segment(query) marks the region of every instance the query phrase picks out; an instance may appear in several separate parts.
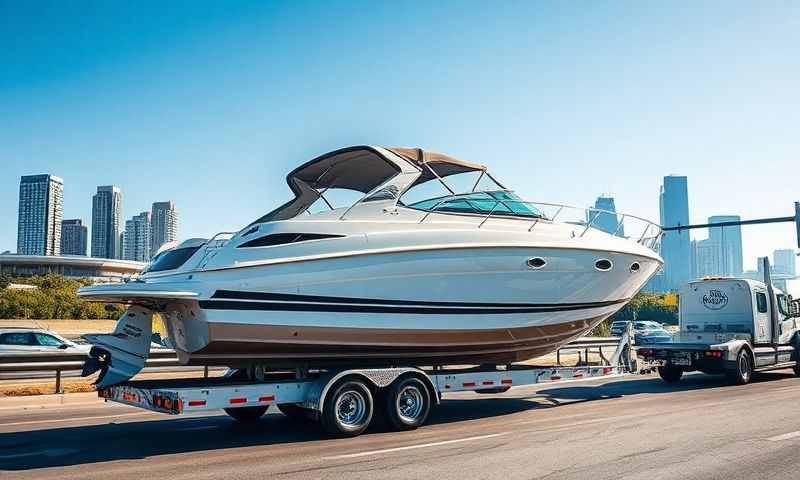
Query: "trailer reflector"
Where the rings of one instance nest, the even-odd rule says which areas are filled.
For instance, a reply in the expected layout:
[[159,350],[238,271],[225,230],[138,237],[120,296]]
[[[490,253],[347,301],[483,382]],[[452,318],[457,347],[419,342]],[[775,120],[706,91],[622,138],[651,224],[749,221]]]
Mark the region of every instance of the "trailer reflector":
[[206,400],[191,400],[188,402],[188,406],[190,407],[194,407],[205,406],[206,404]]
[[482,385],[494,385],[494,381],[488,380],[486,380],[482,382]]
[[233,405],[234,404],[242,404],[247,402],[247,399],[243,397],[236,397],[238,398],[233,398],[229,399],[229,403]]
[[501,384],[505,385],[509,385],[513,384],[513,380],[511,379],[502,379],[501,382]]
[[263,396],[259,397],[258,401],[261,402],[270,402],[275,400],[275,396],[273,395],[266,395],[268,396]]
[[465,382],[461,385],[464,387],[474,387],[476,386],[476,382]]

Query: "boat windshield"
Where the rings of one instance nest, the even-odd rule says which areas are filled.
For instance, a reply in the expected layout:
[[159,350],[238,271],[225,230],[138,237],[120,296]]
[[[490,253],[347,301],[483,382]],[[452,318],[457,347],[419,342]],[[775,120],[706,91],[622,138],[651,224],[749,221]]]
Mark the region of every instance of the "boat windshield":
[[431,212],[442,212],[502,215],[533,218],[545,218],[544,214],[535,207],[519,198],[514,192],[504,190],[486,191],[428,199],[407,205],[408,207]]

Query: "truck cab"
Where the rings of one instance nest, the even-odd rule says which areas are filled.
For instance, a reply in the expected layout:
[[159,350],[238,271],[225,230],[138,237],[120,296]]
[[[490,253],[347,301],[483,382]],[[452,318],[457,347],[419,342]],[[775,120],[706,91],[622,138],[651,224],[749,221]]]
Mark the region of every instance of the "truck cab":
[[668,382],[677,382],[685,371],[700,371],[713,374],[725,374],[736,383],[748,383],[754,371],[793,367],[798,374],[798,352],[800,346],[798,302],[783,292],[765,283],[748,279],[728,278],[707,278],[688,283],[679,293],[679,331],[671,341],[650,345],[637,351],[646,361],[656,363],[661,377]]

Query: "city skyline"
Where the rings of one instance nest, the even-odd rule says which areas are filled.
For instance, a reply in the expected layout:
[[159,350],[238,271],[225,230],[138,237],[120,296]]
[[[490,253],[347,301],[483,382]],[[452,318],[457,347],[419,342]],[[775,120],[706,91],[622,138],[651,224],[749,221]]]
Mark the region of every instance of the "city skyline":
[[[22,255],[35,255],[56,256],[61,255],[88,256],[91,237],[91,257],[148,261],[162,245],[176,240],[178,216],[174,200],[152,202],[152,210],[135,215],[122,226],[122,189],[114,185],[98,186],[92,198],[92,232],[90,237],[88,226],[83,224],[83,219],[63,219],[63,201],[64,179],[48,174],[20,176],[18,203],[17,246],[15,253]],[[125,243],[129,224],[131,229],[128,249]],[[141,222],[146,222],[147,226],[143,227]]]

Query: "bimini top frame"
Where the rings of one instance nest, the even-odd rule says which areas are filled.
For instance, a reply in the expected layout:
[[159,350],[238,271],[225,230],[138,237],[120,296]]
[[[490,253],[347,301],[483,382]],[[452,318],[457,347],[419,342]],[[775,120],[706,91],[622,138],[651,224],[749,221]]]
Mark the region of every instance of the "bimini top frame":
[[[466,172],[481,171],[477,184],[484,175],[489,176],[486,166],[457,159],[440,153],[414,148],[366,146],[354,146],[330,152],[306,163],[295,169],[287,175],[287,182],[296,197],[250,224],[254,224],[293,218],[307,210],[317,199],[322,199],[329,207],[333,208],[323,194],[330,189],[345,189],[363,193],[364,197],[357,202],[398,199],[403,192],[413,186],[437,179],[450,193],[456,193],[443,179],[448,176]],[[498,185],[503,186],[493,178]]]

